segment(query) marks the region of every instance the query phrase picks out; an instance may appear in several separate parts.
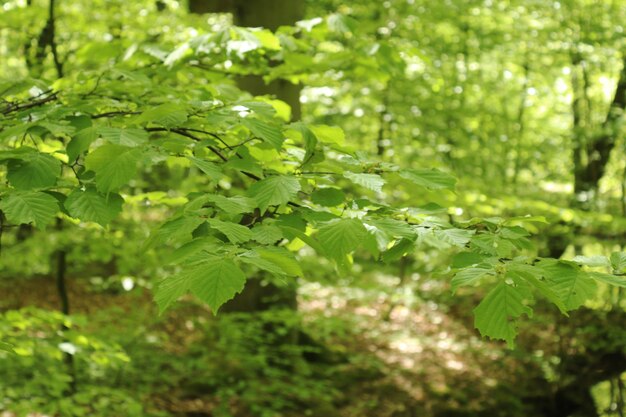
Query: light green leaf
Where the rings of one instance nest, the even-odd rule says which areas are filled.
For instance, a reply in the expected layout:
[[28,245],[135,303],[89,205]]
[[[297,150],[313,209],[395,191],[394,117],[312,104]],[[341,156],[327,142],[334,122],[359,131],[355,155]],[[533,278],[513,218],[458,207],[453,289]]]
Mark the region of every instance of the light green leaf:
[[339,189],[335,188],[322,188],[315,191],[311,194],[311,201],[316,204],[327,207],[334,207],[344,203],[345,199],[345,193]]
[[345,177],[354,183],[376,192],[382,192],[382,187],[385,183],[385,180],[379,175],[373,174],[346,172],[343,177]]
[[484,277],[490,275],[495,275],[495,271],[492,265],[486,264],[479,264],[478,266],[463,269],[454,275],[451,281],[451,289],[454,294],[458,288],[462,286],[467,286],[471,285],[475,283]]
[[137,148],[126,147],[118,145],[108,144],[98,148],[87,156],[85,163],[87,169],[95,172],[96,176],[96,186],[99,191],[106,193],[115,191],[129,182],[137,174],[138,163],[141,158],[141,150]]
[[245,242],[250,240],[253,238],[253,234],[251,230],[245,226],[230,222],[225,222],[220,220],[214,219],[209,219],[208,222],[211,227],[218,230],[224,234],[228,239],[230,241],[235,244]]
[[374,219],[368,218],[363,221],[368,225],[372,226],[381,231],[390,239],[401,237],[403,238],[414,239],[416,238],[416,231],[407,223],[403,221],[387,218]]
[[614,271],[618,273],[623,273],[626,268],[626,253],[622,252],[615,252],[610,255],[610,260],[611,266]]
[[400,176],[411,181],[416,184],[429,189],[443,189],[454,190],[456,183],[456,178],[448,174],[436,169],[411,169],[409,170],[404,170],[400,171]]
[[15,353],[15,352],[13,348],[14,346],[11,344],[6,342],[0,341],[0,351],[3,351],[11,353]]
[[9,194],[0,200],[0,208],[4,213],[8,221],[13,224],[27,224],[32,222],[35,226],[41,229],[53,221],[59,209],[58,201],[52,196],[46,193],[32,191],[30,192],[18,192]]
[[99,137],[98,128],[94,126],[92,127],[88,127],[79,131],[73,136],[71,140],[68,144],[66,148],[66,152],[68,156],[69,161],[73,162],[82,153],[89,149],[90,145]]
[[547,281],[549,287],[556,292],[563,301],[567,309],[570,310],[577,308],[585,303],[589,299],[594,296],[597,288],[595,282],[586,274],[580,271],[575,265],[562,261],[546,259],[541,261],[537,265],[542,271]]
[[188,159],[198,168],[203,172],[208,175],[211,179],[215,181],[219,181],[223,176],[222,170],[218,164],[195,157],[188,156]]
[[188,114],[185,108],[179,105],[172,103],[166,103],[153,108],[146,111],[139,116],[137,120],[138,123],[144,123],[151,122],[159,124],[166,127],[176,127],[181,125],[187,120]]
[[168,277],[161,281],[155,291],[154,298],[159,308],[161,314],[183,295],[188,292],[190,285],[190,280],[188,274],[182,273]]
[[495,339],[501,339],[506,341],[509,347],[514,347],[514,340],[517,333],[517,325],[516,321],[523,313],[530,317],[533,311],[523,303],[529,296],[523,288],[510,285],[504,282],[500,282],[482,301],[474,310],[475,318],[475,326],[480,332],[482,336],[486,336]]
[[225,212],[231,214],[240,214],[253,212],[257,202],[253,199],[243,196],[223,197],[225,196],[214,194],[210,194],[205,196],[207,200],[214,203],[219,208]]
[[273,244],[277,242],[283,238],[283,234],[282,230],[278,227],[269,225],[258,225],[251,229],[254,240],[259,243],[267,245]]
[[327,224],[319,229],[318,234],[318,239],[328,254],[335,259],[339,259],[350,253],[359,247],[367,236],[367,231],[362,222],[357,219],[341,219]]
[[303,272],[293,253],[282,247],[266,247],[264,248],[256,248],[255,250],[261,258],[274,264],[281,268],[286,275],[303,277]]
[[512,263],[508,266],[507,275],[515,280],[516,279],[521,279],[528,283],[538,290],[541,294],[558,307],[561,312],[565,315],[568,315],[567,311],[568,311],[567,307],[559,295],[551,288],[548,285],[543,279],[541,270],[535,266],[523,264]]
[[475,230],[470,230],[453,228],[453,229],[436,230],[435,234],[437,238],[451,245],[459,247],[463,247],[467,245],[472,237],[475,233]]
[[596,280],[610,285],[619,287],[626,288],[626,277],[596,272],[589,272],[588,275],[592,278]]
[[241,123],[246,127],[256,136],[262,139],[270,144],[278,150],[280,150],[285,138],[280,128],[269,124],[254,118],[244,118]]
[[36,151],[25,154],[23,158],[10,160],[8,166],[7,178],[12,186],[21,190],[28,190],[48,188],[54,186],[61,173],[61,162],[49,154],[41,153]]
[[223,258],[211,258],[206,262],[194,267],[183,273],[190,278],[190,287],[191,292],[204,302],[208,304],[215,315],[221,306],[227,301],[243,290],[246,279],[245,275],[241,270],[232,260]]
[[202,218],[197,216],[179,216],[165,222],[155,231],[152,234],[146,243],[146,247],[149,247],[157,243],[180,242],[186,241],[191,239],[192,232],[206,221]]
[[587,266],[592,267],[610,267],[610,262],[608,258],[604,256],[599,255],[589,256],[580,256],[580,255],[573,258],[572,261],[578,264]]
[[332,143],[342,145],[345,143],[345,135],[342,129],[338,127],[334,126],[320,125],[310,125],[309,128],[314,134],[319,141],[327,143]]
[[84,190],[76,189],[69,194],[64,204],[70,215],[83,221],[95,222],[103,226],[105,226],[121,212],[124,201],[120,195],[115,193],[110,193],[106,195],[101,194],[91,187]]
[[101,127],[97,130],[103,139],[113,144],[131,147],[135,147],[143,144],[147,142],[149,137],[148,132],[142,129],[129,129]]
[[301,188],[299,181],[295,177],[285,176],[271,176],[259,181],[255,183],[249,188],[248,195],[255,199],[261,211],[265,212],[268,207],[274,205],[283,205],[295,198],[298,192]]

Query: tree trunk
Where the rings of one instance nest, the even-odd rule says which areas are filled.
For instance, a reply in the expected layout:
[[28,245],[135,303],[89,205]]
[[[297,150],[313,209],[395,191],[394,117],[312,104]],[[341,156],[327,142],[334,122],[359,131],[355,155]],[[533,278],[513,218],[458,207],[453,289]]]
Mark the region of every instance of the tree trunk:
[[[193,13],[232,13],[234,25],[245,27],[263,27],[274,31],[281,26],[292,25],[304,17],[304,0],[189,0],[189,10]],[[263,278],[250,278],[243,291],[232,300],[226,303],[221,310],[225,312],[250,312],[261,311],[273,308],[287,308],[296,310],[297,306],[295,286],[277,286],[271,283],[264,282]],[[291,83],[285,80],[276,80],[266,85],[261,76],[248,75],[236,79],[240,88],[254,95],[271,95],[285,102],[291,107],[293,120],[299,120],[301,116],[300,94],[302,87]]]
[[[615,93],[605,120],[599,128],[599,133],[595,134],[586,144],[576,141],[574,160],[575,164],[575,193],[581,200],[590,199],[597,191],[600,181],[605,173],[611,152],[615,146],[620,133],[620,124],[626,105],[626,54],[623,59],[623,63]],[[575,137],[579,136],[581,115],[576,113],[580,111],[575,108],[574,121]],[[581,158],[580,151],[585,153],[586,158]],[[579,99],[575,98],[575,104]]]

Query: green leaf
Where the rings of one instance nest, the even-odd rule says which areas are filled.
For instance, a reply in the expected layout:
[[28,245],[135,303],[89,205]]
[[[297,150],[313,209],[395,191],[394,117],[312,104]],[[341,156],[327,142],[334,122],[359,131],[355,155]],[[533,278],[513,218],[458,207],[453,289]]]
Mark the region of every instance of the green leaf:
[[260,257],[260,255],[254,251],[249,251],[239,256],[240,261],[254,266],[260,269],[271,273],[277,275],[287,275],[285,271],[279,266],[274,263]]
[[626,268],[626,253],[624,252],[615,252],[610,255],[610,261],[612,269],[617,273],[623,273]]
[[274,274],[293,276],[303,276],[303,273],[299,264],[292,253],[283,248],[271,248],[257,248],[252,251],[246,252],[240,256],[241,261],[248,263]]
[[0,200],[0,208],[5,214],[8,221],[14,224],[27,224],[32,222],[35,226],[41,229],[53,221],[59,209],[58,200],[47,193],[31,191],[32,192],[18,192],[9,194]]
[[11,353],[15,353],[15,352],[13,348],[14,346],[11,344],[6,342],[0,341],[0,351],[3,351]]
[[181,125],[187,120],[188,114],[184,107],[173,103],[166,103],[153,108],[146,111],[139,116],[136,123],[144,123],[151,122],[159,124],[165,127],[176,127]]
[[226,197],[221,195],[214,194],[210,194],[205,196],[207,200],[214,203],[219,208],[225,212],[231,214],[240,214],[253,212],[256,205],[256,201],[250,198],[243,196]]
[[283,232],[279,227],[267,225],[258,225],[251,229],[253,237],[255,241],[262,244],[269,245],[273,244],[279,241],[283,238]]
[[376,192],[382,192],[382,187],[385,183],[385,180],[379,175],[375,174],[355,173],[351,172],[347,172],[343,175],[345,177],[354,183]]
[[589,272],[588,275],[592,278],[596,280],[610,285],[619,287],[626,288],[626,277],[596,272]]
[[184,294],[188,292],[190,285],[190,280],[187,274],[183,273],[171,276],[161,281],[155,291],[154,298],[159,308],[160,313],[162,313]]
[[66,148],[66,152],[68,156],[69,162],[75,161],[78,156],[82,153],[89,149],[90,145],[99,137],[98,127],[89,127],[81,130],[76,133],[68,144]]
[[103,226],[105,226],[121,212],[124,201],[122,197],[118,194],[112,193],[105,195],[99,193],[91,187],[84,190],[76,189],[69,194],[64,204],[70,215],[83,221],[95,222]]
[[208,222],[211,227],[218,230],[224,234],[228,239],[230,241],[235,244],[245,242],[250,240],[254,237],[252,231],[248,228],[242,225],[237,224],[230,222],[225,222],[220,220],[214,219],[209,219]]
[[606,256],[596,255],[594,256],[577,256],[572,259],[572,261],[578,264],[587,266],[592,267],[608,267],[611,265],[609,260]]
[[455,275],[451,281],[451,289],[454,294],[458,288],[462,286],[466,286],[471,285],[475,283],[484,277],[490,275],[495,275],[495,271],[492,265],[482,263],[474,267],[472,267],[463,269],[457,273]]
[[165,222],[155,231],[152,234],[146,243],[146,247],[149,247],[157,243],[180,242],[190,240],[193,231],[206,221],[202,218],[197,216],[179,216]]
[[436,230],[435,234],[437,238],[451,245],[455,246],[462,247],[466,246],[469,242],[471,238],[475,233],[475,230],[457,229],[455,228],[453,229]]
[[322,188],[315,191],[311,194],[311,201],[316,204],[327,207],[334,207],[342,204],[345,200],[345,193],[338,188],[328,188]]
[[221,306],[227,301],[243,290],[246,280],[244,273],[241,270],[232,260],[223,258],[211,258],[207,261],[183,273],[189,278],[190,282],[189,287],[192,293],[204,302],[208,304],[215,315]]
[[328,254],[335,259],[340,259],[353,251],[360,246],[363,241],[367,236],[367,231],[362,222],[357,219],[341,219],[327,224],[319,229],[318,234],[318,239]]
[[316,251],[318,255],[322,256],[326,256],[326,251],[324,247],[313,237],[308,235],[304,232],[293,227],[286,226],[281,224],[280,228],[285,232],[292,235],[294,237],[299,239],[306,244],[312,248]]
[[147,142],[149,137],[148,132],[142,129],[132,129],[110,128],[102,128],[102,127],[97,130],[103,139],[113,144],[131,147],[139,146]]
[[301,122],[297,122],[292,124],[290,126],[301,134],[304,142],[305,148],[305,154],[303,158],[303,165],[310,161],[315,152],[318,142],[317,138],[313,132],[305,125]]
[[49,154],[42,153],[34,151],[24,155],[23,159],[14,159],[9,161],[8,168],[7,178],[11,185],[17,189],[24,190],[42,189],[51,187],[55,185],[61,173],[61,162]]
[[375,219],[367,218],[363,220],[367,225],[372,226],[385,234],[387,238],[392,239],[402,237],[400,238],[416,239],[416,231],[406,222],[389,218],[385,218]]
[[345,135],[342,129],[338,127],[334,126],[320,125],[312,125],[308,127],[314,134],[319,141],[327,143],[332,143],[342,145],[345,143]]
[[303,277],[303,272],[293,253],[282,247],[266,247],[264,248],[256,248],[255,251],[259,254],[261,258],[278,266],[282,269],[286,275]]
[[448,174],[436,169],[411,169],[409,170],[404,170],[400,171],[400,176],[416,184],[426,188],[435,190],[442,189],[454,190],[456,183],[456,178]]
[[516,321],[523,313],[530,317],[533,311],[523,303],[529,296],[523,288],[511,285],[501,281],[482,301],[474,310],[475,318],[475,326],[480,332],[482,336],[486,336],[495,339],[501,339],[506,341],[509,347],[514,347],[514,340],[517,333],[517,325]]
[[521,279],[528,283],[535,288],[545,297],[559,308],[559,309],[564,315],[568,315],[566,306],[558,294],[551,288],[548,285],[543,279],[542,272],[539,268],[530,265],[513,263],[508,266],[507,275],[508,276],[514,279]]
[[141,158],[141,150],[137,148],[126,147],[118,145],[109,144],[99,147],[88,155],[85,161],[86,168],[95,172],[96,176],[96,186],[99,191],[106,193],[115,191],[126,184],[137,175],[138,162]]
[[275,149],[280,150],[285,139],[280,128],[277,127],[253,118],[244,118],[241,123],[246,127],[256,136],[271,144]]
[[285,204],[296,197],[301,188],[299,181],[295,177],[285,176],[271,176],[259,181],[255,183],[249,188],[248,195],[256,200],[259,208],[264,213],[269,206]]
[[579,307],[586,301],[595,295],[596,285],[594,281],[586,274],[580,271],[576,266],[564,261],[545,259],[538,263],[536,266],[541,269],[547,281],[549,287],[558,294],[566,306],[567,310],[571,310]]
[[194,157],[189,156],[188,159],[198,168],[203,172],[208,175],[211,179],[215,181],[219,181],[223,176],[222,170],[219,165],[213,162],[207,161]]
[[177,264],[182,262],[201,251],[216,252],[219,248],[224,246],[224,243],[220,240],[212,236],[204,236],[192,240],[184,244],[173,251],[166,255],[163,261],[168,264]]

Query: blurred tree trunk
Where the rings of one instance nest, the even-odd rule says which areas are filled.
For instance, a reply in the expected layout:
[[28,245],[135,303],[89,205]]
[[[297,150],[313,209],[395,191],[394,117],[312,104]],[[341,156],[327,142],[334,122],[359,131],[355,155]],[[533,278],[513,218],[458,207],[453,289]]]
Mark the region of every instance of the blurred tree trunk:
[[[626,55],[623,56],[623,64],[616,89],[607,114],[604,121],[598,128],[598,133],[591,135],[584,135],[585,128],[580,103],[584,98],[580,96],[585,93],[585,88],[574,86],[573,114],[574,118],[574,135],[575,143],[574,152],[575,174],[574,190],[578,199],[583,203],[592,199],[597,193],[599,182],[605,174],[610,155],[620,134],[620,125],[626,105]],[[584,61],[579,59],[574,61],[574,73],[577,66],[584,65]],[[582,67],[583,77],[587,75]],[[588,204],[582,204],[583,208]],[[583,78],[584,83],[588,82]]]
[[[189,10],[193,13],[229,13],[233,15],[233,24],[244,27],[263,27],[274,31],[281,26],[292,25],[304,17],[304,0],[189,0]],[[222,307],[222,311],[241,312],[261,311],[276,307],[297,309],[296,292],[295,286],[281,287],[266,282],[258,278],[248,279],[244,291]],[[293,120],[299,120],[301,116],[300,94],[302,87],[291,83],[285,80],[276,80],[266,85],[261,76],[253,75],[238,77],[237,82],[240,88],[254,95],[271,95],[285,102],[291,107]]]

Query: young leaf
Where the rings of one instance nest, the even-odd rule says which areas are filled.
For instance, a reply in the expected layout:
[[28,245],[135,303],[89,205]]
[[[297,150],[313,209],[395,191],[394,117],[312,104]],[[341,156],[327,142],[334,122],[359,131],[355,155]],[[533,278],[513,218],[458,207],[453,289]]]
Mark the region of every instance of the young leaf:
[[48,188],[54,186],[61,173],[61,162],[52,156],[48,154],[37,152],[31,152],[22,159],[14,159],[9,161],[8,167],[7,178],[10,184],[14,187],[21,190],[28,190]]
[[245,226],[230,222],[226,222],[219,220],[215,219],[211,219],[207,221],[211,227],[218,230],[223,233],[227,237],[229,241],[235,244],[245,242],[250,240],[253,238],[253,234],[251,230]]
[[244,118],[241,123],[248,128],[254,135],[262,139],[272,145],[276,150],[280,150],[284,141],[284,137],[281,129],[277,127],[253,118]]
[[219,165],[213,162],[203,160],[199,158],[189,156],[188,159],[198,168],[203,172],[208,175],[211,179],[215,181],[219,181],[223,176],[222,171]]
[[463,269],[457,273],[455,275],[451,281],[451,289],[454,294],[458,288],[458,287],[471,285],[487,275],[495,275],[495,272],[493,266],[485,263],[476,266],[476,267],[467,268]]
[[139,146],[147,142],[149,137],[148,132],[142,129],[132,129],[110,128],[98,128],[98,132],[102,137],[105,140],[113,144],[131,147]]
[[400,171],[400,176],[411,181],[416,184],[426,188],[435,190],[442,189],[454,190],[456,183],[456,178],[448,174],[436,169],[412,169]]
[[339,189],[335,188],[322,188],[315,191],[311,194],[311,201],[316,204],[327,207],[333,207],[337,206],[341,204],[345,201],[345,196],[344,192]]
[[123,198],[119,194],[111,193],[105,195],[98,193],[94,188],[88,188],[84,190],[76,189],[69,194],[64,204],[70,215],[83,221],[88,221],[95,222],[103,226],[105,226],[120,213],[124,202]]
[[154,298],[159,308],[160,313],[162,313],[177,300],[189,290],[190,282],[188,275],[183,273],[182,273],[168,277],[161,281],[155,291]]
[[596,284],[588,275],[579,271],[577,267],[567,262],[547,259],[536,264],[542,271],[547,281],[548,286],[557,293],[564,303],[567,309],[570,310],[577,308],[590,298],[594,296],[596,289]]
[[41,229],[53,221],[59,209],[58,200],[47,193],[31,191],[29,192],[18,192],[9,194],[0,201],[0,208],[5,214],[8,221],[14,224],[27,224],[32,222],[35,226]]
[[248,191],[248,195],[255,199],[261,211],[265,212],[268,207],[272,205],[280,205],[285,204],[295,197],[301,188],[299,181],[296,178],[288,176],[271,176],[257,182],[252,185]]
[[196,266],[184,273],[190,280],[189,287],[192,293],[204,302],[208,304],[215,315],[221,306],[227,301],[243,290],[246,279],[245,275],[241,270],[232,260],[223,258],[211,258],[206,262]]
[[98,148],[87,156],[85,163],[86,168],[95,172],[96,176],[96,187],[101,192],[107,193],[118,189],[129,182],[136,175],[138,162],[141,158],[141,152],[138,148],[134,148],[117,145],[109,144]]
[[525,314],[530,317],[532,314],[532,310],[524,304],[524,300],[528,298],[528,294],[521,288],[516,286],[510,285],[504,282],[500,282],[482,301],[474,310],[475,318],[475,327],[480,331],[481,335],[496,339],[501,339],[506,341],[509,347],[514,347],[514,340],[517,333],[517,328],[516,319]]
[[626,268],[626,253],[622,252],[615,252],[610,255],[610,261],[612,269],[617,273],[623,273]]
[[341,258],[353,251],[363,242],[367,235],[367,231],[360,220],[356,219],[341,219],[330,223],[320,228],[318,234],[318,239],[325,249],[326,252],[335,259]]
[[333,143],[339,145],[343,145],[345,141],[345,134],[341,128],[335,126],[319,125],[311,125],[309,127],[319,141],[327,143]]
[[376,192],[382,192],[382,187],[385,183],[385,180],[379,175],[373,174],[346,172],[343,177],[345,177],[354,183]]
[[139,116],[136,123],[144,123],[151,122],[159,124],[165,127],[175,127],[180,125],[186,121],[188,116],[187,112],[184,107],[173,103],[166,103],[153,108],[146,111]]
[[258,225],[251,229],[253,237],[252,238],[257,242],[266,245],[270,245],[275,243],[282,239],[283,235],[282,231],[279,227],[268,225]]

